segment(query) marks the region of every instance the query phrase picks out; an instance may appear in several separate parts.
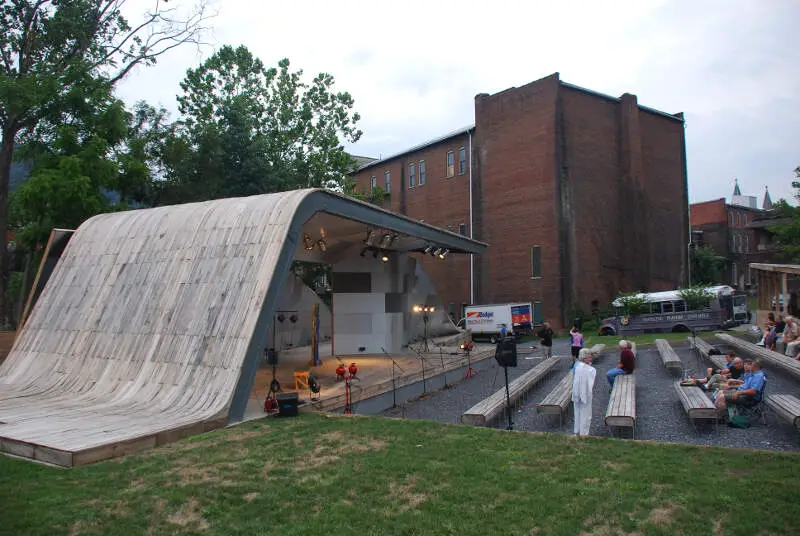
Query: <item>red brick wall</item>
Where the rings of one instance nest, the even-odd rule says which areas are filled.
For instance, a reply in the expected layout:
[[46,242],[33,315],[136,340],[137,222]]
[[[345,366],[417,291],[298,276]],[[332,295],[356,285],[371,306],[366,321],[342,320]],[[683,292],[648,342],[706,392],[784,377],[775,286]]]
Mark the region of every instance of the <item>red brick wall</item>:
[[699,227],[707,224],[716,223],[726,223],[728,219],[724,197],[715,200],[698,203],[694,203],[690,205],[690,219],[692,227]]
[[[480,258],[478,301],[486,303],[530,300],[541,302],[543,317],[555,321],[560,314],[561,277],[557,217],[557,199],[555,141],[556,101],[559,82],[555,75],[533,83],[492,95],[477,95],[475,102],[475,173],[478,238],[491,245]],[[532,279],[531,248],[540,244],[542,278]]]
[[639,115],[642,138],[643,172],[643,187],[646,192],[646,210],[642,216],[647,226],[647,236],[646,245],[649,256],[649,274],[644,278],[650,281],[649,291],[671,290],[685,284],[687,276],[685,272],[688,252],[689,226],[687,187],[682,161],[677,157],[683,149],[684,123],[651,112],[640,110]]
[[619,154],[619,103],[581,91],[565,87],[561,91],[564,166],[566,171],[563,187],[569,194],[569,210],[565,210],[565,222],[569,229],[569,278],[570,282],[569,293],[565,298],[568,307],[575,303],[588,312],[594,299],[604,308],[615,297],[622,284],[626,267],[619,257],[625,241],[625,218],[621,216],[618,184],[621,173]]

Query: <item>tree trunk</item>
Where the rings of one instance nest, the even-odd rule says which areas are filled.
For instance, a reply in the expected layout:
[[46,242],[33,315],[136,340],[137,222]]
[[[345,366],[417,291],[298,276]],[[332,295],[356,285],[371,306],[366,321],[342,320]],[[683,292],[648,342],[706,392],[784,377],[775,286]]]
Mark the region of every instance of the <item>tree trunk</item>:
[[9,326],[10,305],[8,301],[9,267],[8,238],[7,233],[8,229],[9,197],[9,187],[11,166],[13,161],[14,143],[17,132],[12,128],[4,128],[2,134],[2,141],[0,147],[0,233],[1,237],[0,242],[0,328],[5,328]]

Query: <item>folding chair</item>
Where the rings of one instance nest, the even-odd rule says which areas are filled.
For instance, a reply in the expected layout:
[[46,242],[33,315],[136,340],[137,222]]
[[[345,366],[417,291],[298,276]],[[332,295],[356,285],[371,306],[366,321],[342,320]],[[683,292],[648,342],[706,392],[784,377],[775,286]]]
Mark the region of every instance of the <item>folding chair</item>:
[[766,416],[767,407],[765,403],[766,396],[767,380],[765,375],[765,380],[760,394],[761,394],[760,400],[754,406],[748,406],[736,405],[735,410],[736,414],[744,417],[749,420],[752,418],[760,418],[765,426],[767,425]]

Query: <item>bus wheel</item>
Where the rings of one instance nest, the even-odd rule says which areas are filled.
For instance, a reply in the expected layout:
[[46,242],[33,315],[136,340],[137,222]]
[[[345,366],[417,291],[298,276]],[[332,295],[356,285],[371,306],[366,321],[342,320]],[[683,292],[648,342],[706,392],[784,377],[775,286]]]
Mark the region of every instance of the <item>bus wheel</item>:
[[689,332],[690,330],[687,326],[683,325],[677,325],[673,327],[672,332],[674,333],[678,333]]
[[490,338],[490,342],[491,344],[495,344],[497,341],[497,336],[495,335],[491,335]]
[[603,328],[600,334],[602,336],[612,336],[615,334],[614,333],[613,329],[606,327],[607,328]]

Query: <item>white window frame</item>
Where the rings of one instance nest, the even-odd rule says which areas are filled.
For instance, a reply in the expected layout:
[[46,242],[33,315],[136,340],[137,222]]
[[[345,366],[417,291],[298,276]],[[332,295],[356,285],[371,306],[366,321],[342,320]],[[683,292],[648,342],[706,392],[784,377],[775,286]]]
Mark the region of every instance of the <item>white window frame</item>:
[[409,177],[409,188],[414,188],[416,185],[416,166],[414,162],[410,162],[408,165]]
[[418,183],[420,186],[425,185],[426,181],[426,168],[425,159],[419,161],[418,170],[419,174],[418,179]]
[[[463,176],[466,172],[467,168],[467,160],[466,151],[465,147],[460,147],[458,151],[459,151],[458,169],[459,169],[458,174]],[[464,159],[461,158],[463,153]],[[461,167],[463,162],[463,168]]]
[[446,174],[447,178],[452,178],[455,174],[455,160],[454,151],[448,151],[446,155]]
[[377,180],[375,175],[372,175],[370,179],[370,187],[371,189],[375,189],[377,186]]
[[392,171],[388,170],[384,172],[384,180],[385,192],[387,193],[391,193],[391,172]]

